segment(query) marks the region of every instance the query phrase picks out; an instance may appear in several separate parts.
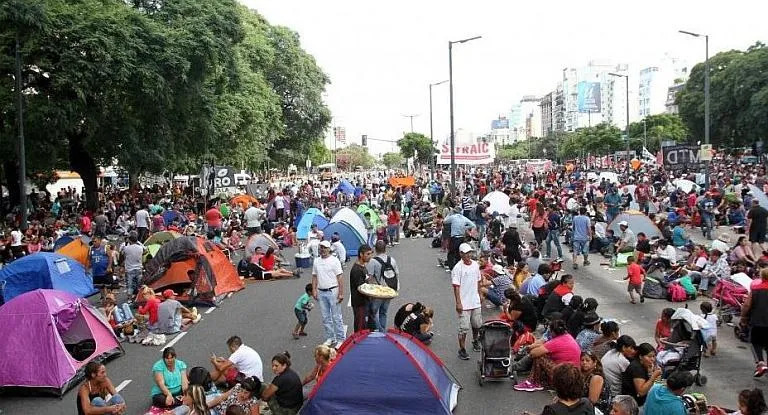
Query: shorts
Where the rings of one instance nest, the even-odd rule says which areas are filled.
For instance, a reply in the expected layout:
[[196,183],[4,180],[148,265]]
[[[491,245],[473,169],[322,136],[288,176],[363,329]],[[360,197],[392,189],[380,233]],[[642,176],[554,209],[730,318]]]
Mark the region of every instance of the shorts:
[[588,248],[589,244],[588,241],[578,240],[574,240],[572,241],[573,249],[573,254],[576,255],[580,254],[587,255],[588,253]]
[[766,233],[764,229],[759,229],[755,230],[750,230],[749,235],[749,241],[753,243],[763,243],[765,240],[765,233]]
[[476,308],[471,310],[464,310],[458,317],[458,331],[459,335],[468,333],[471,327],[473,329],[478,329],[482,324],[482,317],[480,308]]
[[93,284],[97,286],[110,286],[116,284],[116,281],[112,273],[110,273],[100,276],[93,276]]
[[638,292],[638,293],[642,294],[642,283],[638,284],[628,283],[628,292],[631,293],[634,291]]
[[294,311],[299,324],[303,325],[307,325],[308,320],[307,311],[295,308],[294,307]]

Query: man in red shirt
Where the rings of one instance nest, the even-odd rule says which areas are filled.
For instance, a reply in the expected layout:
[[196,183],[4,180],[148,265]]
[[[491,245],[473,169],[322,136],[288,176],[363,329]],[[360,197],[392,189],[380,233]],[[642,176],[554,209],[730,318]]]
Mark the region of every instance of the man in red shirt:
[[632,256],[627,257],[627,275],[624,280],[628,280],[628,290],[631,304],[636,304],[634,293],[636,290],[639,295],[641,304],[644,302],[643,289],[643,284],[646,272],[640,265],[635,262],[635,258]]
[[222,221],[223,218],[220,212],[218,204],[216,204],[206,211],[205,216],[209,231],[217,231],[221,229]]

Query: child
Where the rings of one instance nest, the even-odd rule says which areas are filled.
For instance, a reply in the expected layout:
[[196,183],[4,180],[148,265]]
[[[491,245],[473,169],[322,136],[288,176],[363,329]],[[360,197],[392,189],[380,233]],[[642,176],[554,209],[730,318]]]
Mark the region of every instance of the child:
[[306,336],[307,334],[304,329],[308,321],[307,313],[313,308],[313,303],[310,302],[310,296],[312,292],[312,284],[310,283],[305,285],[305,293],[300,296],[295,304],[294,311],[297,318],[298,322],[293,331],[293,338],[297,339],[301,336]]
[[644,303],[644,297],[642,293],[644,279],[646,274],[644,269],[638,264],[635,261],[635,257],[630,255],[627,259],[627,276],[623,279],[628,280],[628,290],[631,304],[636,304],[634,294],[635,290],[639,294],[641,303]]
[[717,345],[716,341],[717,335],[717,315],[712,313],[713,311],[713,306],[709,301],[705,301],[700,304],[700,309],[702,313],[701,317],[708,321],[709,327],[701,330],[707,350],[703,353],[705,357],[714,356],[716,355],[716,349]]

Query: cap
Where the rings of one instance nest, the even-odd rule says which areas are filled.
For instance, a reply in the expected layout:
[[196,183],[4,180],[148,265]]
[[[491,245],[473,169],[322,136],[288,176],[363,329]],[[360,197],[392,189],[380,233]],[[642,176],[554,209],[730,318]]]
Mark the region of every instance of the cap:
[[620,223],[619,221],[619,226],[627,226],[628,228],[628,222],[626,221],[621,221]]
[[331,246],[330,242],[326,240],[324,240],[318,244],[322,247],[330,248]]
[[464,253],[473,252],[474,250],[470,244],[466,243],[462,243],[459,248],[460,253]]
[[173,290],[169,289],[167,289],[162,292],[162,296],[165,298],[170,298],[174,296],[176,296],[176,294]]
[[506,272],[506,271],[502,265],[498,264],[497,264],[493,266],[492,269],[496,274],[501,275],[505,274]]

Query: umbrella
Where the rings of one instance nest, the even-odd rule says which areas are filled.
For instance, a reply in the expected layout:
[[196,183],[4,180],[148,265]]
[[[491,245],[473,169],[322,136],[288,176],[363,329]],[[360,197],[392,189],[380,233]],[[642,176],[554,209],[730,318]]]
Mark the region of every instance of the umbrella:
[[506,214],[510,209],[509,200],[510,200],[509,196],[502,192],[498,191],[494,191],[487,194],[482,200],[490,203],[489,209],[490,213],[497,212],[500,214]]
[[768,197],[763,191],[753,184],[748,184],[749,189],[752,193],[754,200],[758,200],[760,206],[764,208],[768,209]]
[[688,193],[692,190],[696,190],[698,188],[697,184],[689,180],[683,179],[678,179],[673,182],[673,183],[677,188],[682,190],[686,193]]

